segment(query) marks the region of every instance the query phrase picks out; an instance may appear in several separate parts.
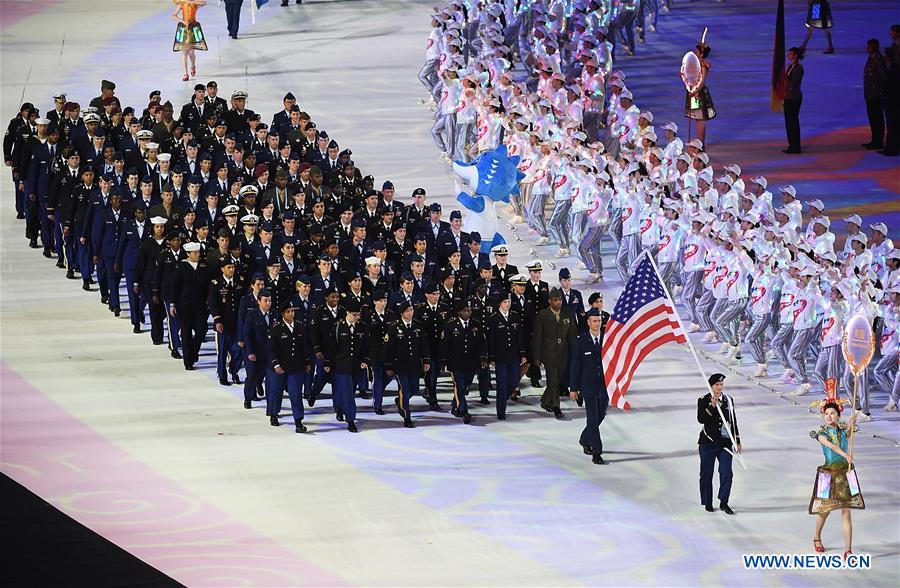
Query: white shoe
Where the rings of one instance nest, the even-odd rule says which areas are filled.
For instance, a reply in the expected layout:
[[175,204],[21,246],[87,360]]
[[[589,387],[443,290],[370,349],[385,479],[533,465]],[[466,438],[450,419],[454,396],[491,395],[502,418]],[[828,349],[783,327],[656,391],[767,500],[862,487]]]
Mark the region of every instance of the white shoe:
[[857,421],[868,422],[872,421],[872,419],[871,415],[866,414],[859,410],[856,411],[857,417]]
[[892,399],[890,399],[888,403],[884,406],[883,410],[887,412],[895,412],[898,410],[896,402]]
[[784,372],[782,376],[779,380],[779,383],[784,384],[789,384],[794,383],[794,371],[789,369]]
[[692,333],[697,332],[700,330],[700,326],[696,323],[691,322],[687,330],[688,333]]
[[540,237],[532,243],[535,245],[538,246],[549,245],[550,241],[549,237]]
[[438,162],[441,163],[450,163],[450,159],[448,156],[447,152],[442,151],[439,156],[438,158]]
[[597,274],[589,274],[589,275],[585,281],[585,284],[588,285],[596,283],[600,280],[600,276]]
[[811,383],[805,383],[799,385],[797,389],[793,393],[794,395],[801,396],[805,395],[810,392],[811,387]]
[[524,218],[520,215],[516,215],[511,218],[510,223],[513,224],[520,224],[524,223]]
[[711,331],[705,334],[701,340],[701,342],[708,343],[713,343],[717,342],[715,333]]
[[418,104],[422,105],[426,104],[426,100],[424,98],[420,97],[416,97],[416,100]]
[[576,268],[582,270],[586,270],[587,268],[583,261],[578,261],[577,265],[576,263]]
[[732,348],[730,344],[726,342],[723,342],[719,350],[719,354],[725,354],[727,355],[732,353]]
[[755,373],[754,372],[754,377],[760,378],[768,376],[768,364],[763,363],[761,364],[757,364],[757,369]]
[[556,254],[555,253],[555,257],[559,258],[568,257],[570,253],[569,254],[569,249],[565,248],[560,248]]
[[674,285],[673,291],[672,293],[673,297],[677,297],[682,291],[683,290],[683,286],[676,285],[675,287]]

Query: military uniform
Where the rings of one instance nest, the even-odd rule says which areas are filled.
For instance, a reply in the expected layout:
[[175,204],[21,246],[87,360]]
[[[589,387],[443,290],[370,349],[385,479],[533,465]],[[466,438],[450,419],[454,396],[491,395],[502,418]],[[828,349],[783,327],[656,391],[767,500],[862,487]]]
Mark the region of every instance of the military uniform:
[[400,414],[404,420],[404,426],[412,427],[410,405],[410,398],[419,393],[419,380],[425,372],[425,365],[432,369],[430,357],[430,349],[427,335],[421,324],[414,320],[407,324],[402,318],[389,328],[384,338],[385,346],[385,368],[389,375],[395,374],[398,380],[399,394],[398,406]]
[[192,370],[199,357],[199,352],[207,331],[207,320],[209,313],[206,303],[209,291],[208,271],[204,260],[197,261],[195,266],[185,258],[177,266],[174,276],[172,290],[172,314],[178,318],[181,332],[182,353],[185,369]]
[[[441,337],[450,312],[450,307],[439,302],[433,307],[427,302],[415,308],[414,318],[420,325],[428,340],[429,349],[438,350]],[[438,409],[437,396],[437,380],[440,369],[434,369],[426,373],[424,379],[429,405],[432,410]],[[439,368],[436,364],[433,368]]]
[[[289,323],[281,320],[272,326],[269,339],[270,373],[271,377],[266,389],[267,411],[270,416],[270,424],[278,426],[278,416],[282,406],[284,390],[287,390],[293,418],[297,432],[305,432],[306,428],[302,424],[304,413],[301,394],[304,378],[308,377],[313,363],[312,349],[310,339],[303,324],[293,321]],[[282,311],[292,306],[286,300],[282,305]]]
[[[219,380],[222,385],[230,385],[228,375],[231,374],[231,380],[236,384],[240,383],[238,372],[242,364],[242,351],[238,343],[238,315],[241,299],[241,290],[235,278],[228,279],[222,275],[211,280],[208,297],[208,307],[213,319],[216,331],[217,369]],[[220,267],[233,263],[229,256],[220,260]]]
[[541,406],[546,410],[554,413],[558,418],[562,415],[559,400],[561,388],[566,387],[565,377],[568,371],[569,351],[577,333],[575,317],[567,310],[561,308],[557,316],[550,307],[542,310],[536,315],[531,336],[532,350],[532,360],[536,367],[543,365],[546,375],[546,387],[541,398]]
[[507,402],[512,392],[518,385],[522,360],[526,358],[526,348],[524,334],[520,317],[511,312],[504,316],[502,312],[497,311],[491,316],[488,322],[487,342],[488,346],[488,355],[490,362],[494,364],[497,383],[496,402],[497,419],[505,421]]
[[605,417],[609,403],[609,399],[603,374],[602,353],[603,332],[601,331],[595,339],[590,332],[580,335],[575,341],[572,347],[569,374],[569,384],[572,391],[578,393],[583,399],[586,415],[586,425],[581,434],[579,441],[585,452],[594,456],[595,463],[602,463],[603,446],[599,428]]
[[482,327],[470,318],[466,321],[457,316],[445,324],[440,343],[440,360],[451,374],[453,385],[453,399],[451,405],[451,413],[462,418],[467,424],[470,419],[466,398],[469,387],[473,382],[476,371],[487,365],[487,341]]
[[[351,325],[345,318],[338,322],[328,343],[330,348],[326,363],[332,369],[332,386],[334,403],[348,423],[348,429],[352,432],[356,432],[356,405],[354,395],[356,384],[361,372],[361,366],[369,363],[368,352],[369,347],[365,324],[358,320]],[[348,309],[353,312],[359,312],[359,304],[351,301],[348,305]]]
[[[732,483],[732,452],[736,450],[724,427],[729,426],[736,443],[740,446],[740,436],[734,406],[733,399],[723,393],[720,397],[719,403],[727,424],[722,419],[717,409],[712,404],[710,392],[698,400],[697,419],[703,426],[698,441],[700,460],[700,486],[701,502],[708,510],[712,510],[712,479],[716,460],[719,465],[719,476],[720,484],[718,497],[723,509],[728,505]],[[720,374],[714,374],[710,379],[718,377],[725,378]]]

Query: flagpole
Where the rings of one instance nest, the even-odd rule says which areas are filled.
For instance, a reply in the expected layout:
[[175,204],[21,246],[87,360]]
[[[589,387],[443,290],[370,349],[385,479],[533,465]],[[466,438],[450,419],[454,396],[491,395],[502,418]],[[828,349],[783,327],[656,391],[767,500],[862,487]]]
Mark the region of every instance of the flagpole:
[[[647,256],[662,287],[663,291],[681,330],[684,334],[686,342],[691,352],[696,365],[702,376],[706,387],[712,395],[712,391],[706,371],[699,360],[699,358],[687,332],[684,328],[681,319],[666,285],[659,272],[652,255],[650,255],[649,250],[643,251]],[[734,445],[736,450],[738,444],[734,437],[729,421],[726,419],[719,403],[715,405],[724,425],[729,438]],[[725,448],[731,454],[736,457],[743,470],[749,469],[741,453],[737,453]]]
[[257,5],[256,0],[251,0],[251,24],[255,24],[256,23],[256,19]]

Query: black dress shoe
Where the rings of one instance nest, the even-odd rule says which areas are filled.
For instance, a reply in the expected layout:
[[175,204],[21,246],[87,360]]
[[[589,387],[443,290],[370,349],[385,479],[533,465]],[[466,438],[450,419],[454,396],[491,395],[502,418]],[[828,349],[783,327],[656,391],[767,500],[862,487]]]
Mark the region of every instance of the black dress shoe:
[[134,325],[133,328],[133,333],[138,334],[142,333],[141,332],[141,328],[140,325]]
[[25,217],[24,213],[19,212],[16,216],[16,219],[20,220],[25,218]]
[[219,381],[220,385],[226,386],[230,386],[231,384],[231,382],[226,378],[219,378]]
[[411,419],[408,418],[404,420],[403,425],[406,428],[414,428],[415,426]]
[[40,247],[37,242],[37,238],[33,238],[29,240],[29,248],[35,249],[40,248]]
[[499,414],[497,417],[497,419],[502,421],[506,420],[506,416],[504,415],[500,416]]
[[156,346],[165,344],[164,343],[164,341],[160,340],[156,341],[152,341],[152,344]]
[[370,395],[365,391],[360,391],[359,394],[359,398],[362,399],[369,399],[370,397]]
[[484,397],[482,397],[480,401],[481,404],[484,405],[490,405],[490,402],[488,398]]
[[472,417],[470,413],[466,412],[462,416],[464,424],[469,424],[471,421]]
[[724,503],[720,503],[720,509],[724,512],[729,515],[734,515],[735,513],[730,507],[728,504]]
[[461,417],[461,413],[459,412],[458,408],[454,407],[452,407],[450,413],[451,411],[451,415],[455,417]]
[[714,512],[715,510],[713,506],[711,505],[705,505],[705,510],[708,512]]
[[43,252],[43,256],[46,258],[50,258],[52,257],[51,250],[49,247],[44,247]]
[[884,156],[893,157],[900,155],[900,151],[896,150],[887,150],[887,149],[883,151],[880,153]]
[[101,295],[101,304],[108,304],[109,299],[108,296]]
[[170,354],[172,358],[177,359],[182,359],[182,356],[177,349],[173,349]]
[[65,268],[65,264],[63,260],[61,259],[59,259],[56,264],[56,267],[61,268]]
[[563,419],[563,413],[560,408],[555,408],[553,409],[554,417],[557,419]]
[[235,384],[240,384],[243,382],[242,381],[238,373],[232,373],[231,376],[232,382]]
[[91,291],[90,284],[87,282],[83,282],[82,289],[86,291]]
[[306,426],[302,424],[302,421],[303,420],[299,419],[295,421],[295,432],[298,433],[306,433],[308,430]]
[[271,415],[270,418],[270,425],[273,426],[280,426],[280,423],[278,419],[277,415]]
[[72,280],[76,279],[76,276],[74,275],[74,271],[70,269],[71,270],[68,270],[66,274],[66,278]]
[[336,417],[337,421],[342,422],[345,420],[344,414],[342,410],[338,409],[336,411]]
[[314,392],[309,395],[307,402],[309,407],[313,407],[314,406],[317,399],[317,393]]
[[543,403],[540,404],[540,405],[542,409],[543,409],[547,412],[551,412],[552,410],[551,408]]
[[244,408],[247,409],[252,409],[252,406],[251,401],[247,400],[244,400],[243,405]]
[[581,444],[581,446],[585,455],[592,455],[592,451],[589,445]]
[[194,371],[195,369],[195,368],[194,364],[189,364],[185,365],[185,370],[190,371]]
[[357,426],[356,426],[354,421],[350,420],[349,422],[348,420],[348,431],[352,433],[357,433],[358,431]]
[[580,407],[584,406],[583,405],[583,398],[581,394],[578,394],[576,397],[576,404]]
[[863,147],[868,150],[874,150],[883,149],[883,145],[879,144],[863,144]]
[[429,409],[430,411],[439,412],[443,412],[443,411],[441,407],[437,402],[434,402],[429,404]]
[[797,149],[785,149],[781,151],[786,154],[801,154],[801,150]]
[[113,308],[114,317],[119,317],[121,314],[121,309],[118,307]]
[[597,454],[592,456],[592,463],[596,464],[597,465],[605,465],[606,463],[601,454]]
[[374,412],[374,414],[379,415],[383,415],[385,414],[383,409],[375,409]]

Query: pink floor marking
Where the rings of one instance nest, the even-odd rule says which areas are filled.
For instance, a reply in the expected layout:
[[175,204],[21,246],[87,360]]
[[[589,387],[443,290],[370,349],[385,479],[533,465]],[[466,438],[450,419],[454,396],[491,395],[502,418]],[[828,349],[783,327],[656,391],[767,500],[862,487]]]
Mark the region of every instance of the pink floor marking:
[[20,21],[35,14],[39,13],[62,1],[60,0],[0,0],[0,30],[4,30],[14,25]]
[[293,585],[324,586],[347,585],[346,581],[305,560],[296,553],[277,544],[186,490],[129,454],[69,414],[0,361],[2,458],[0,470],[72,517],[149,564],[187,586],[278,586]]

